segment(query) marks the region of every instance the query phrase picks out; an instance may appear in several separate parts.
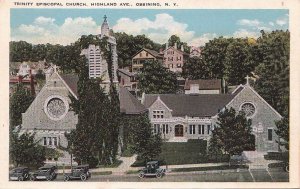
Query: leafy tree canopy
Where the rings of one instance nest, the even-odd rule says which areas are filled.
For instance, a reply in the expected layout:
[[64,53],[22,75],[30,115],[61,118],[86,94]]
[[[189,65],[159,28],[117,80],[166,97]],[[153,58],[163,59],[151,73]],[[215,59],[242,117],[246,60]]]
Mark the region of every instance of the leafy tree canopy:
[[15,86],[13,94],[10,97],[10,126],[12,129],[16,126],[21,124],[22,122],[22,113],[26,113],[25,112],[30,105],[34,99],[35,98],[31,95],[29,90],[25,88],[22,84],[19,84]]
[[232,108],[229,109],[225,108],[226,109],[218,114],[218,120],[217,125],[212,132],[212,137],[210,143],[214,145],[218,148],[230,155],[239,155],[245,150],[253,149],[255,145],[254,137],[251,133],[251,120],[246,118],[245,114],[241,111],[236,114],[236,111]]
[[257,44],[255,45],[256,51],[255,58],[259,65],[255,68],[255,72],[259,77],[254,87],[257,92],[273,107],[282,115],[285,117],[288,117],[289,111],[289,78],[290,42],[290,35],[289,31],[275,31],[268,33],[262,31],[260,36],[257,40]]
[[288,151],[289,149],[289,119],[287,118],[283,118],[279,121],[275,122],[277,129],[276,128],[275,133],[279,136],[280,140],[278,141],[277,141],[280,145],[285,147]]
[[9,149],[10,159],[15,166],[19,166],[21,165],[26,166],[37,167],[42,166],[44,161],[46,160],[45,157],[46,156],[45,152],[45,148],[38,143],[40,142],[35,140],[35,134],[31,134],[27,133],[20,134],[20,129],[18,129],[14,131],[12,129],[10,132],[10,144]]
[[208,79],[210,78],[209,74],[208,67],[204,61],[204,60],[198,57],[192,57],[194,58],[189,58],[188,60],[183,66],[182,76],[185,78],[192,79],[192,80],[201,79]]
[[176,93],[177,87],[178,89],[177,83],[177,79],[176,74],[167,69],[167,68],[163,67],[163,65],[157,61],[146,61],[143,66],[141,73],[138,76],[139,83],[138,84],[141,91],[146,93],[149,94],[157,94],[172,93]]

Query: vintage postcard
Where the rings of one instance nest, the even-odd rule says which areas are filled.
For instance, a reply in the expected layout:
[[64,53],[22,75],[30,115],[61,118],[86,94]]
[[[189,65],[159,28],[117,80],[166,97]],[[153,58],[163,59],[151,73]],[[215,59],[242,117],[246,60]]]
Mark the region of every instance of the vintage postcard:
[[1,188],[84,188],[266,188],[299,188],[299,130],[296,119],[299,112],[299,56],[297,50],[300,34],[300,1],[192,1],[157,1],[98,1],[73,1],[1,0],[0,4],[1,30],[1,115]]

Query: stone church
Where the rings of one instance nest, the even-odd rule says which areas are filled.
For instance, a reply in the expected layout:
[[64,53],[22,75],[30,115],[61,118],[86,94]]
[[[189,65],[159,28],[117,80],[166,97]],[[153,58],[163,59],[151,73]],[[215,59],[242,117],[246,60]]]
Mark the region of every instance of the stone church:
[[211,137],[212,131],[217,124],[217,116],[219,112],[226,107],[228,108],[232,107],[237,111],[241,110],[244,111],[247,117],[252,120],[252,132],[255,136],[255,145],[256,151],[266,152],[279,150],[278,137],[275,133],[276,126],[275,121],[279,120],[283,117],[263,99],[247,82],[245,85],[240,85],[231,94],[149,94],[145,94],[142,98],[142,102],[149,112],[149,117],[151,121],[154,133],[160,133],[161,137],[167,141],[172,142],[185,142],[189,139],[203,139],[208,141]]
[[[36,140],[40,142],[40,144],[49,148],[57,148],[58,146],[67,147],[67,141],[65,134],[76,128],[78,118],[70,108],[71,101],[68,95],[71,95],[77,99],[78,97],[77,88],[78,76],[74,74],[60,74],[55,65],[46,71],[46,83],[27,110],[22,115],[22,119],[21,132],[35,133]],[[98,61],[93,62],[92,54],[89,50],[96,46],[90,45],[89,48],[82,51],[88,50],[85,55],[88,57],[89,70],[90,74],[89,73],[90,78],[95,78],[100,77],[104,79],[101,85],[107,89],[109,89],[110,82],[108,74],[108,68],[106,60],[102,58],[100,50],[97,55],[101,55]],[[126,89],[121,87],[119,91],[120,105],[120,112],[126,114],[138,114],[145,111],[145,108]],[[109,35],[109,27],[105,16],[103,24],[102,24],[100,37],[105,36],[109,38],[108,42],[112,44],[112,54],[113,64],[112,68],[113,78],[113,82],[118,88],[118,82],[116,74],[117,66],[116,43],[115,38]],[[64,156],[59,158],[57,163],[60,164],[64,163],[69,165],[70,161],[70,156],[67,152],[63,152]],[[97,75],[98,64],[100,67],[101,74]],[[47,160],[47,163],[54,163],[53,160]]]

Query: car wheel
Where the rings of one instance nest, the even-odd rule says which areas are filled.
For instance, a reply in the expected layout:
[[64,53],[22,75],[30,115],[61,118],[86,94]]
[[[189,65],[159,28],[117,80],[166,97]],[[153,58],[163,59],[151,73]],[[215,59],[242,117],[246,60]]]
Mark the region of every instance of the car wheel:
[[23,176],[19,176],[18,179],[18,181],[23,181],[24,179],[24,177]]
[[29,176],[26,172],[24,175],[24,179],[28,179]]
[[64,181],[69,181],[70,179],[70,177],[68,176],[64,176]]
[[139,178],[144,178],[145,176],[144,172],[140,172],[139,174]]
[[51,181],[52,180],[52,176],[47,176],[46,179],[47,181]]
[[289,166],[288,164],[285,168],[285,171],[288,172],[289,172]]
[[34,176],[30,176],[30,180],[33,181],[35,181],[36,180]]
[[157,174],[156,172],[156,177],[159,178],[163,177],[162,176],[162,173],[158,172]]
[[85,181],[87,178],[88,177],[84,174],[83,173],[80,177],[82,181]]

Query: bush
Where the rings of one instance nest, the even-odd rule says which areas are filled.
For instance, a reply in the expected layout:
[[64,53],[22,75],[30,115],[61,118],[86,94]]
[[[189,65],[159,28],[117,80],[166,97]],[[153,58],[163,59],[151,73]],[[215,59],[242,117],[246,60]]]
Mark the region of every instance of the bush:
[[[160,165],[191,164],[200,163],[223,162],[228,162],[229,160],[229,155],[219,154],[208,154],[206,153],[207,149],[206,150],[207,142],[204,140],[195,139],[191,139],[184,143],[172,142],[164,142],[162,145],[162,151],[160,155],[154,160],[158,160],[160,163]],[[130,166],[134,167],[138,167],[145,166],[146,162],[142,160],[138,157],[136,162]]]
[[91,168],[95,168],[97,166],[99,162],[98,158],[91,156],[88,161],[89,167]]
[[114,168],[119,166],[123,161],[121,160],[116,160],[113,164],[103,165],[98,165],[97,168]]
[[288,161],[289,159],[289,153],[288,151],[286,152],[268,152],[268,154],[263,156],[265,157],[264,158],[267,160],[273,160]]

